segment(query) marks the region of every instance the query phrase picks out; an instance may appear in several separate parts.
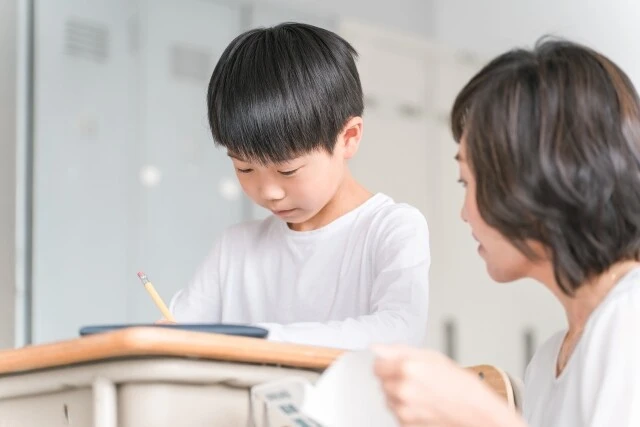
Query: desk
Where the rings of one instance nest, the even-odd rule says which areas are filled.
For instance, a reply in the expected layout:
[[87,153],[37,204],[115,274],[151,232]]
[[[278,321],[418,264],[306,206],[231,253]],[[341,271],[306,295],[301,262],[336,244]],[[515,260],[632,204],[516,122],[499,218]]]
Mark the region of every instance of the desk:
[[[299,376],[314,382],[325,368],[341,354],[340,350],[271,342],[266,340],[155,328],[131,328],[57,343],[33,346],[0,352],[0,427],[51,427],[84,426],[102,427],[249,426],[249,389],[254,385],[290,376]],[[482,374],[486,382],[509,400],[508,393],[499,375],[486,366],[469,368]]]

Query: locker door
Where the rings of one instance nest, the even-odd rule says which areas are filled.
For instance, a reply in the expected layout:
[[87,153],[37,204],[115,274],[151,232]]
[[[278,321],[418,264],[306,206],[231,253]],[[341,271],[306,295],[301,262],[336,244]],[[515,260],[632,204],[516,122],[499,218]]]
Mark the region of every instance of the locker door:
[[167,302],[176,291],[186,285],[210,250],[214,241],[226,227],[243,219],[246,215],[241,191],[226,151],[215,147],[208,125],[206,102],[206,94],[210,76],[219,57],[229,42],[242,31],[240,7],[231,3],[202,0],[148,0],[140,19],[141,96],[140,113],[140,141],[137,154],[140,192],[137,234],[132,234],[130,245],[134,247],[136,266],[131,268],[127,277],[131,304],[128,313],[130,321],[149,321],[159,317],[158,311],[139,284],[135,272],[143,269]]
[[125,0],[35,1],[35,106],[34,127],[35,149],[33,257],[33,341],[41,342],[77,336],[79,326],[88,323],[126,321],[126,282],[131,204],[138,197],[132,182],[131,150],[134,143],[136,94],[134,61],[127,36],[131,16],[135,13],[136,4]]

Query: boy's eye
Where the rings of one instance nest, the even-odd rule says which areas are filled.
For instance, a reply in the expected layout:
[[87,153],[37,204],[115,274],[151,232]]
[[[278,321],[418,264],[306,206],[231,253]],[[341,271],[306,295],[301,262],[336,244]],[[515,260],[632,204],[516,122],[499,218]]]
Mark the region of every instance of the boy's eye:
[[295,169],[287,171],[279,171],[280,174],[284,176],[290,176],[297,172],[299,168],[297,169]]
[[237,171],[241,173],[249,173],[254,169],[246,169],[236,168]]

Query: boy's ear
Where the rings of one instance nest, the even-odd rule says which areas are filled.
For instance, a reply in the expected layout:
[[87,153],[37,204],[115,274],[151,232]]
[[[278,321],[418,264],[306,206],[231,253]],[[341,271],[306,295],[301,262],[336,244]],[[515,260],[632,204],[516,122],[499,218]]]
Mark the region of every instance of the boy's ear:
[[338,144],[342,145],[341,150],[345,159],[350,159],[357,153],[362,136],[363,130],[363,120],[360,116],[350,118],[346,123],[341,132],[338,139]]

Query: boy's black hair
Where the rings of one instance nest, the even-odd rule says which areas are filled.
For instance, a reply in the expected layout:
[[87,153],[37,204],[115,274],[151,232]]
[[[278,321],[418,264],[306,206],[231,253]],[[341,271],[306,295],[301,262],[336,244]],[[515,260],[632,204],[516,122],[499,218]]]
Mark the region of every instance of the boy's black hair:
[[264,164],[283,162],[318,149],[332,153],[338,134],[349,119],[363,114],[363,95],[355,60],[357,53],[351,45],[333,32],[310,25],[297,23],[285,23],[274,27],[255,29],[245,32],[232,41],[223,53],[214,70],[209,85],[207,97],[209,123],[215,142],[227,148],[230,153],[243,159]]

